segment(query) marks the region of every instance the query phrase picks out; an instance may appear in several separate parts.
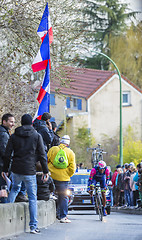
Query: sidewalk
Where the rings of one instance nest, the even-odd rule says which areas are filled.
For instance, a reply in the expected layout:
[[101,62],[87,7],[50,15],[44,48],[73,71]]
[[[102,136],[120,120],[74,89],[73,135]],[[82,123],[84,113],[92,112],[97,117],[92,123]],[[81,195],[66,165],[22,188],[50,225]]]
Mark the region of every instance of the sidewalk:
[[118,212],[130,214],[141,215],[142,215],[142,208],[134,209],[136,208],[132,209],[127,207],[128,208],[120,207],[111,207],[111,211],[114,212]]

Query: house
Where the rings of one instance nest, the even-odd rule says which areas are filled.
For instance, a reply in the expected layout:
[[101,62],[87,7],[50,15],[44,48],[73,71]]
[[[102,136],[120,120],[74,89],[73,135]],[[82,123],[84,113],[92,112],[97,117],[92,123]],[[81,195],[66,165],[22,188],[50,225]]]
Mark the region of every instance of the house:
[[[50,111],[52,116],[54,116],[58,125],[60,125],[65,119],[65,117],[68,117],[67,128],[67,132],[69,135],[69,128],[71,133],[76,134],[78,129],[84,126],[89,129],[92,134],[99,143],[104,136],[114,137],[119,134],[120,118],[120,84],[119,77],[117,73],[113,71],[109,71],[89,69],[68,67],[67,66],[66,70],[69,83],[68,87],[60,86],[58,81],[51,81],[51,109]],[[142,91],[130,81],[126,77],[122,76],[122,127],[124,132],[129,125],[134,129],[138,139],[142,139]],[[60,87],[60,91],[59,93],[54,90]]]

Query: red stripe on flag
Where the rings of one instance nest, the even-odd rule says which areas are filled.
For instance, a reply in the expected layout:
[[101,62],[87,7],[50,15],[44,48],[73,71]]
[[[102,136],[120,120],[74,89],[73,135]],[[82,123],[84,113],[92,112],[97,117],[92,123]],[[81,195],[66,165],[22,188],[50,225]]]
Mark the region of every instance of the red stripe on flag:
[[40,104],[43,99],[46,93],[46,92],[41,86],[37,99]]
[[49,46],[53,41],[53,34],[52,27],[48,30],[49,32]]
[[41,38],[42,43],[44,39],[47,34],[48,33],[44,34],[44,36],[42,37]]
[[[53,34],[52,27],[48,30],[49,36],[49,46],[53,41]],[[47,34],[46,32],[42,38],[41,36],[41,38],[42,43],[44,39]]]
[[36,118],[40,120],[41,120],[42,115],[41,115]]
[[40,70],[45,70],[47,66],[48,60],[44,60],[44,61],[33,64],[32,63],[32,68],[33,72],[42,71]]

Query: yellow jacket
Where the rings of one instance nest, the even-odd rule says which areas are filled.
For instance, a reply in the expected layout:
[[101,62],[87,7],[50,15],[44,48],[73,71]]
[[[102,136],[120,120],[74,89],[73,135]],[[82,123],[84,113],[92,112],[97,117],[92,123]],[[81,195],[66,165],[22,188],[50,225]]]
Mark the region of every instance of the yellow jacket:
[[[64,145],[65,144],[60,144],[58,148],[58,146],[54,146],[51,148],[49,150],[47,155],[48,159],[48,167],[51,174],[51,176],[54,180],[61,181],[70,181],[70,177],[73,176],[74,173],[76,169],[75,156],[74,152],[69,148]],[[68,164],[69,163],[67,168],[63,169],[58,169],[53,166],[53,161],[56,156],[56,155],[60,149],[61,148],[65,150],[68,160]]]

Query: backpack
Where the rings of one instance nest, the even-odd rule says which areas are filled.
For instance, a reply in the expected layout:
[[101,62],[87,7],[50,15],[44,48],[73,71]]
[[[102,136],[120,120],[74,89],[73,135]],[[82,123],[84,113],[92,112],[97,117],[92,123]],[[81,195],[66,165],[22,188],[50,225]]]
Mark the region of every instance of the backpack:
[[56,155],[56,156],[53,161],[53,165],[54,167],[59,169],[63,169],[67,168],[68,164],[68,160],[67,156],[65,152],[62,148],[59,147],[60,149]]

